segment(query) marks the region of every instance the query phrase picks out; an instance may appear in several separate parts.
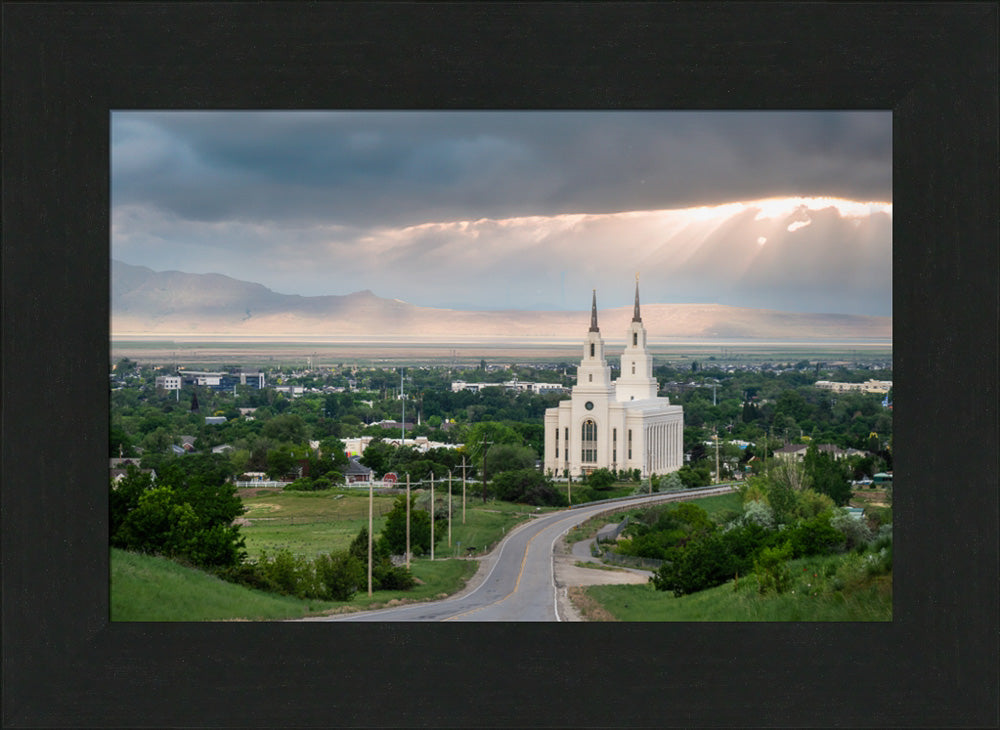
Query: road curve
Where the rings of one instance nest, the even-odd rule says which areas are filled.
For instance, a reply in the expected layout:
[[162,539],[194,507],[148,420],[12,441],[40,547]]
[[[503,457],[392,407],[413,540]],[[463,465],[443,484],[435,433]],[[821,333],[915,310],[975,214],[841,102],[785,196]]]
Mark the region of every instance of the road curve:
[[533,518],[512,530],[484,560],[488,566],[485,578],[472,590],[450,598],[377,610],[302,619],[307,621],[563,621],[558,608],[553,556],[554,545],[557,539],[574,526],[600,514],[644,504],[685,500],[733,491],[731,486],[721,485],[706,488],[625,498],[577,507]]

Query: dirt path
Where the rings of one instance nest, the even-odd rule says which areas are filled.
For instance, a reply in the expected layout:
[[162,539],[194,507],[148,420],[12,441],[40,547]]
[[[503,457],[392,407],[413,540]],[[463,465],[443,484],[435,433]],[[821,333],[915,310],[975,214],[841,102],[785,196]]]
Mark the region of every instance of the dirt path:
[[[583,541],[569,545],[564,536],[556,542],[553,558],[555,562],[555,580],[557,589],[559,616],[566,621],[581,621],[594,620],[601,621],[614,620],[612,616],[588,597],[582,587],[593,585],[629,584],[642,584],[647,582],[652,573],[648,571],[627,568],[607,567],[589,555],[589,541]],[[597,567],[581,567],[578,562],[590,563]]]

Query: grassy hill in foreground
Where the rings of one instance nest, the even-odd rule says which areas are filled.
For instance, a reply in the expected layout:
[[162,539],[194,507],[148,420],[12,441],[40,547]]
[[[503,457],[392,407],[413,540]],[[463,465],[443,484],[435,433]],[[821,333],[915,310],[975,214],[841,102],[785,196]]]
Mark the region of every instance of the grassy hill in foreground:
[[246,619],[269,620],[296,618],[337,605],[333,602],[311,601],[271,594],[226,582],[197,569],[185,567],[164,557],[141,555],[112,548],[111,555],[111,621],[200,621]]
[[591,586],[576,594],[574,601],[590,620],[647,621],[892,621],[892,573],[869,575],[864,557],[852,552],[844,555],[802,559],[788,562],[793,583],[785,593],[760,595],[754,575],[740,576],[738,586],[732,581],[720,586],[680,597],[655,589],[652,584]]
[[274,620],[295,619],[310,615],[371,608],[402,602],[419,601],[451,594],[461,589],[479,566],[476,561],[458,559],[414,560],[411,571],[420,583],[410,590],[375,591],[370,599],[364,589],[347,602],[307,600],[273,594],[226,582],[199,570],[183,566],[166,558],[138,554],[111,549],[111,621],[205,621],[228,620]]

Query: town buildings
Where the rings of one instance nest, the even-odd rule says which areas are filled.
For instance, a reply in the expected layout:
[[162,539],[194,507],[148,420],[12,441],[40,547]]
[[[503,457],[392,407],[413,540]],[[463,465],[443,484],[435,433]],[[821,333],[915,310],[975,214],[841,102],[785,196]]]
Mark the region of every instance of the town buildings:
[[554,475],[582,476],[600,468],[615,470],[639,469],[642,475],[662,474],[679,469],[683,463],[683,408],[669,403],[669,398],[658,396],[658,384],[652,373],[652,357],[647,350],[647,334],[641,320],[638,281],[636,281],[634,313],[627,331],[627,344],[621,358],[621,375],[616,381],[611,381],[611,370],[605,359],[605,347],[597,323],[596,290],[593,296],[590,328],[583,344],[583,355],[571,397],[545,412],[545,441],[544,470]]
[[557,383],[520,381],[516,379],[499,383],[454,381],[451,384],[451,392],[463,391],[478,392],[484,388],[493,387],[501,387],[508,391],[537,393],[538,394],[554,392],[564,392],[568,389]]
[[265,377],[263,372],[212,372],[181,369],[176,375],[157,376],[155,380],[155,387],[167,390],[180,390],[184,385],[206,387],[216,390],[231,390],[236,384],[248,386],[253,389],[262,389],[265,385]]
[[884,395],[888,394],[892,386],[892,381],[883,381],[870,379],[862,383],[853,383],[829,381],[815,381],[815,387],[830,390],[834,392],[840,392],[859,391],[869,393],[875,393]]

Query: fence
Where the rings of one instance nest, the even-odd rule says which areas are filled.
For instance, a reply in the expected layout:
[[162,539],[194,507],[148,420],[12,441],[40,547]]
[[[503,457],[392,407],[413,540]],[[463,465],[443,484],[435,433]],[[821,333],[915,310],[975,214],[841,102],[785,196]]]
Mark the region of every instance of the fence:
[[615,542],[629,522],[628,515],[617,525],[612,527],[605,527],[598,531],[595,540],[596,543],[605,542]]
[[599,556],[602,562],[628,567],[650,570],[656,570],[663,565],[664,560],[623,555],[604,550]]

